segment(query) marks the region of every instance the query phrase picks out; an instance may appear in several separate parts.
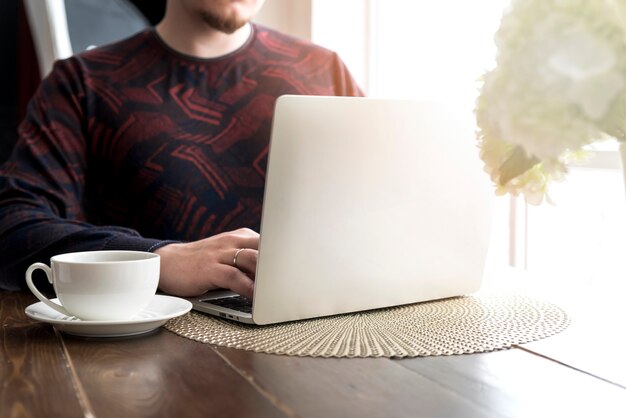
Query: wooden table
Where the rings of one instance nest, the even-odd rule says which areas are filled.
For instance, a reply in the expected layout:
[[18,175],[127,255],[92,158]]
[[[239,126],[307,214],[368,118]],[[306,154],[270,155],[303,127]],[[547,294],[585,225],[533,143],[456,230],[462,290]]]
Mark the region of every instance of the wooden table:
[[212,346],[183,338],[162,328],[144,337],[107,339],[73,337],[58,332],[52,326],[31,320],[24,313],[24,308],[36,300],[31,294],[19,292],[0,292],[0,315],[2,322],[0,353],[0,417],[209,417],[590,417],[626,417],[626,377],[621,371],[625,362],[623,345],[605,350],[589,345],[589,353],[584,354],[585,340],[575,326],[554,337],[506,350],[480,354],[402,359],[337,359],[303,358],[263,354]]

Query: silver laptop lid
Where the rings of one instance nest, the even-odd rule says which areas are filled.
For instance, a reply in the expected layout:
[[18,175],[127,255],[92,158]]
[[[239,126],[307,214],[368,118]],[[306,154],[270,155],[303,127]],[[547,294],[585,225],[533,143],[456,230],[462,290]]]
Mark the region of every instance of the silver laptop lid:
[[253,319],[258,325],[404,304],[475,292],[480,286],[488,244],[493,193],[478,156],[471,112],[461,112],[442,104],[415,101],[336,97],[282,96],[277,101],[272,133],[262,219],[260,248],[253,305]]

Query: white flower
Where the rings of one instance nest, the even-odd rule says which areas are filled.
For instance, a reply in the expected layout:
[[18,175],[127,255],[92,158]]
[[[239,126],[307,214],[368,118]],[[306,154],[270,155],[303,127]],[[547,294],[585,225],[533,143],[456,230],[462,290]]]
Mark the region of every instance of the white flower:
[[510,8],[504,15],[495,39],[498,50],[496,68],[484,75],[482,88],[477,101],[476,113],[479,130],[478,139],[485,168],[497,186],[497,193],[523,194],[528,202],[535,204],[541,203],[550,183],[564,178],[567,163],[572,159],[581,157],[581,150],[585,145],[610,136],[624,141],[626,126],[626,0],[513,0]]

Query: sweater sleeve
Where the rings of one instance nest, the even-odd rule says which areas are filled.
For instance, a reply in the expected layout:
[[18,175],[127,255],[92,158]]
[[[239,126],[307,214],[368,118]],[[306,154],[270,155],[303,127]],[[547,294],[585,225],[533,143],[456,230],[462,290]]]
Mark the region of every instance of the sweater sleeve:
[[332,74],[333,78],[334,94],[338,96],[364,96],[364,94],[352,76],[347,67],[340,57],[335,53],[333,53]]
[[92,250],[127,249],[151,251],[168,242],[143,237],[134,230],[118,226],[96,226],[87,221],[83,204],[83,198],[88,158],[87,154],[88,140],[84,135],[88,121],[85,115],[88,104],[79,63],[74,58],[56,64],[51,74],[42,83],[29,105],[27,115],[19,129],[19,139],[10,157],[0,168],[0,289],[13,290],[26,289],[24,275],[28,265],[36,261],[48,263],[51,256],[61,253]]

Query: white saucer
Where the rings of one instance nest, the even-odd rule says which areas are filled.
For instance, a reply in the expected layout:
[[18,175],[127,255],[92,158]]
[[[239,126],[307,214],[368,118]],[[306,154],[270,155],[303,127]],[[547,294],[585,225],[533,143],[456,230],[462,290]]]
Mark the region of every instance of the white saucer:
[[[68,317],[50,308],[42,302],[35,303],[25,309],[26,315],[33,319],[52,324],[60,331],[73,335],[92,337],[111,337],[130,336],[149,332],[163,325],[170,319],[184,314],[190,311],[192,304],[187,300],[175,297],[163,295],[156,295],[147,307],[130,320],[116,321],[84,321],[74,317]],[[58,298],[52,300],[58,303]]]

